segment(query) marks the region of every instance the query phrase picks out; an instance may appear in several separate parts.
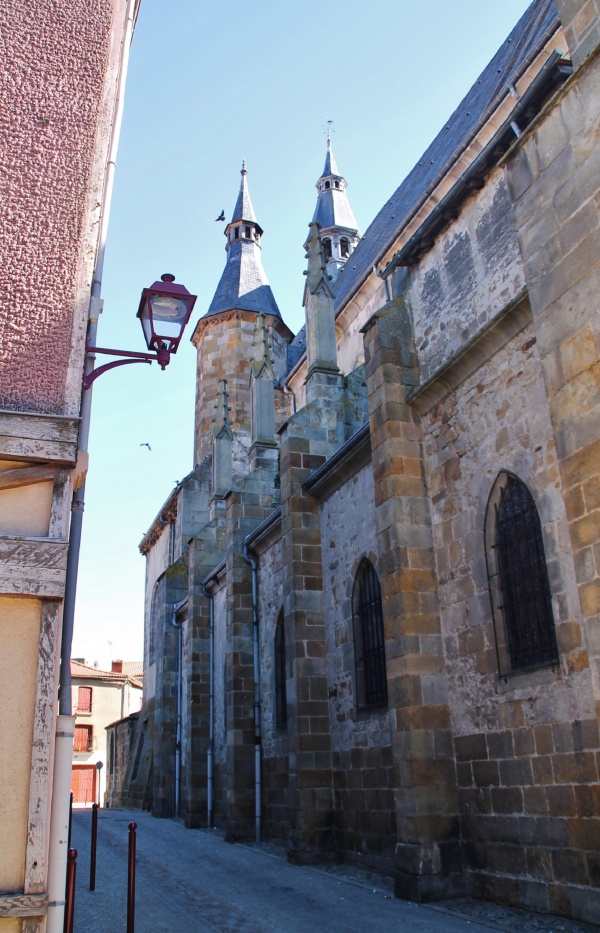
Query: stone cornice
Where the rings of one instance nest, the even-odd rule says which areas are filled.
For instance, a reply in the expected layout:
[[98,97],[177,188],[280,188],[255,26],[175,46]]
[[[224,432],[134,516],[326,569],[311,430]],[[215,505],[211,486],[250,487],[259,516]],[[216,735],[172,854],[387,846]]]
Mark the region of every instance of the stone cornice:
[[[243,320],[253,322],[256,320],[257,314],[253,311],[234,309],[207,316],[200,318],[190,339],[193,345],[197,348],[200,340],[207,327],[234,320]],[[279,333],[285,340],[289,342],[293,339],[294,335],[290,328],[279,318],[274,315],[266,314],[265,318],[267,325],[271,327]]]

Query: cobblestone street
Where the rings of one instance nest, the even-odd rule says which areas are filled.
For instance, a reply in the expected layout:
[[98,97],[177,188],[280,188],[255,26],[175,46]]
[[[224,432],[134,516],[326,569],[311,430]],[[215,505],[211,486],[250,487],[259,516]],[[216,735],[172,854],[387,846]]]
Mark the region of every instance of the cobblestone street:
[[96,892],[89,892],[89,870],[91,811],[76,811],[73,815],[72,846],[78,850],[75,933],[126,933],[126,915],[128,824],[132,819],[138,823],[137,850],[136,933],[174,933],[178,931],[233,933],[310,933],[339,930],[348,933],[382,930],[412,933],[455,933],[466,930],[491,930],[515,933],[578,933],[597,931],[597,927],[464,899],[424,906],[394,899],[391,881],[345,866],[296,867],[287,863],[284,850],[270,845],[229,845],[217,831],[188,830],[175,821],[155,819],[145,812],[103,809],[99,811]]

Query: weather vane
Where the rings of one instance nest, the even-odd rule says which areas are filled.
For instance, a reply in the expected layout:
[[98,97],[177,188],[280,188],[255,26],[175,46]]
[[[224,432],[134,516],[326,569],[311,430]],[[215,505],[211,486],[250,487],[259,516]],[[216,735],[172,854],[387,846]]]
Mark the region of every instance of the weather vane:
[[328,145],[331,140],[331,133],[335,131],[331,129],[334,122],[332,119],[328,119],[323,125],[324,132],[326,133]]

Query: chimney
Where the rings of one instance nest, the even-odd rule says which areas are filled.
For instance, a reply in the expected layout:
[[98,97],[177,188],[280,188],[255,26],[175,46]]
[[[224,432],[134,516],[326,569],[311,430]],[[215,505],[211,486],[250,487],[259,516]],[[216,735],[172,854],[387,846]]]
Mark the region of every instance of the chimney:
[[113,673],[122,674],[123,670],[123,660],[113,660],[111,669]]

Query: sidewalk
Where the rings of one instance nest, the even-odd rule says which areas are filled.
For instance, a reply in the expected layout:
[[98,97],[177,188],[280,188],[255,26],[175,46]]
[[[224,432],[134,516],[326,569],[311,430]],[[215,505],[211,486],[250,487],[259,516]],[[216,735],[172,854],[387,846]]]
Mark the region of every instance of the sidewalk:
[[253,845],[227,845],[217,831],[186,830],[179,822],[155,819],[141,811],[105,810],[99,811],[96,892],[89,892],[90,810],[73,813],[72,846],[78,850],[74,933],[126,933],[128,823],[133,819],[138,825],[137,840],[136,933],[300,933],[364,933],[368,931],[402,931],[406,933],[448,933],[498,931],[509,933],[598,933],[597,927],[464,899],[427,906],[395,899],[391,880],[343,866],[299,867],[287,863],[284,850],[267,844]]

